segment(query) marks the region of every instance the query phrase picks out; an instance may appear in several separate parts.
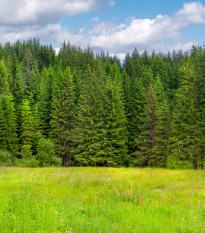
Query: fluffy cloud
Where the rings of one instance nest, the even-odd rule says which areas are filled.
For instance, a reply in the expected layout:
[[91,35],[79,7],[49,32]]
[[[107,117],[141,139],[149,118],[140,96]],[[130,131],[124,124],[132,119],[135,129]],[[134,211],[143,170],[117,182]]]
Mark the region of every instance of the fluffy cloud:
[[0,24],[7,25],[22,25],[41,24],[39,25],[50,23],[55,23],[60,21],[63,17],[67,16],[71,16],[92,11],[98,11],[102,9],[107,6],[112,6],[116,3],[114,1],[102,0],[42,0],[8,0],[4,1],[0,1]]
[[205,21],[205,7],[199,2],[195,2],[191,3],[184,3],[183,5],[183,9],[179,10],[175,15],[179,24],[185,26],[189,24],[193,24],[204,23]]
[[60,19],[66,16],[70,16],[94,10],[96,11],[102,9],[103,6],[113,6],[116,2],[109,0],[50,0],[46,0],[42,3],[38,0],[22,0],[11,9],[7,9],[7,13],[16,9],[15,14],[10,18],[4,13],[5,5],[11,4],[16,0],[7,0],[7,4],[0,2],[0,22],[2,26],[0,26],[0,41],[3,42],[9,41],[13,42],[18,39],[25,40],[32,37],[39,37],[42,41],[52,43],[57,43],[61,44],[64,40],[69,41],[73,44],[78,46],[85,47],[89,45],[96,50],[109,50],[111,53],[116,54],[122,59],[126,52],[131,52],[135,47],[141,51],[145,48],[150,51],[154,49],[163,52],[174,49],[182,49],[186,50],[190,48],[193,42],[189,42],[184,44],[179,41],[183,38],[181,30],[191,25],[205,23],[205,6],[199,2],[185,3],[182,9],[170,15],[159,15],[152,19],[142,19],[130,18],[124,23],[117,25],[110,22],[100,22],[100,18],[94,18],[90,22],[94,25],[91,29],[85,28],[81,28],[75,33],[70,32],[60,24]]
[[[171,15],[159,15],[153,19],[139,19],[131,18],[129,23],[119,25],[115,26],[107,23],[103,23],[99,24],[89,32],[89,42],[93,47],[98,48],[103,48],[118,52],[120,47],[122,53],[128,51],[132,48],[137,47],[141,49],[147,48],[148,49],[158,48],[160,50],[167,50],[167,48],[174,47],[179,48],[180,43],[178,41],[182,38],[181,30],[193,24],[198,24],[205,23],[205,6],[198,2],[191,3],[185,3],[182,9],[175,13]],[[183,46],[181,43],[181,47],[187,48],[187,45]]]

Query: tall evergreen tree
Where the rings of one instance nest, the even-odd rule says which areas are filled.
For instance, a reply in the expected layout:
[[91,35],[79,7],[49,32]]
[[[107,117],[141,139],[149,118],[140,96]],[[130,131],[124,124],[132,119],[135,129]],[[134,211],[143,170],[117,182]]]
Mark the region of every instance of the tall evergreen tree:
[[49,124],[50,120],[51,108],[52,94],[52,90],[54,78],[54,72],[53,68],[50,67],[48,70],[45,68],[42,73],[42,80],[40,86],[39,101],[38,105],[39,109],[39,112],[40,126],[44,135],[48,136],[50,130],[50,126]]
[[72,139],[72,131],[74,123],[74,114],[75,103],[74,88],[73,81],[71,73],[70,68],[67,68],[64,75],[58,77],[58,79],[54,85],[52,102],[51,121],[50,120],[51,129],[50,136],[52,137],[55,144],[55,150],[57,155],[63,158],[63,165],[70,165],[75,164],[71,155]]
[[7,146],[7,139],[6,124],[5,111],[3,107],[3,99],[2,97],[4,96],[0,95],[0,150],[6,150]]
[[147,94],[147,97],[145,110],[143,118],[143,122],[141,126],[141,132],[139,136],[137,138],[136,142],[138,146],[138,150],[134,153],[135,157],[135,159],[134,164],[140,166],[153,166],[155,162],[156,155],[154,152],[153,148],[156,146],[157,142],[157,134],[156,129],[158,117],[157,111],[158,107],[154,88],[152,84],[150,84]]
[[173,147],[173,152],[177,157],[176,159],[179,161],[186,162],[190,161],[193,165],[193,168],[197,169],[198,160],[199,160],[198,156],[199,136],[199,131],[196,118],[196,110],[194,104],[194,87],[193,83],[195,76],[194,68],[190,58],[187,56],[187,61],[181,68],[181,83],[179,88],[176,93],[175,102],[174,116],[173,129],[173,138],[174,142]]
[[13,153],[14,155],[18,155],[18,150],[17,141],[18,143],[17,136],[17,131],[16,120],[14,103],[13,98],[11,94],[6,94],[8,95],[0,95],[0,132],[1,130],[0,137],[1,142],[0,144],[2,149],[6,149]]
[[169,149],[170,125],[169,127],[170,122],[169,113],[169,109],[168,98],[165,92],[164,87],[159,76],[157,76],[154,87],[155,89],[157,104],[158,108],[157,109],[157,114],[158,118],[156,126],[156,138],[157,142],[153,149],[153,153],[155,156],[153,160],[154,165],[160,167],[167,167],[168,157],[169,153]]
[[73,131],[74,142],[75,146],[74,145],[73,151],[76,165],[103,165],[104,160],[101,156],[102,149],[100,148],[102,139],[102,123],[103,125],[102,118],[102,102],[100,98],[100,88],[98,85],[95,73],[89,65],[88,66],[85,73],[83,88],[79,100],[78,105],[77,116],[75,122],[75,127]]
[[25,99],[22,104],[21,113],[21,118],[22,122],[21,127],[21,134],[20,138],[21,144],[21,149],[20,153],[22,158],[25,159],[31,159],[32,155],[32,148],[31,150],[32,144],[32,138],[34,134],[34,124],[33,126],[34,121],[31,109],[30,108],[29,101]]
[[6,68],[3,60],[0,60],[0,95],[3,94],[8,93],[9,89],[8,82],[8,77]]
[[11,74],[10,81],[10,86],[12,95],[13,95],[16,107],[18,110],[18,106],[22,103],[23,96],[23,92],[22,81],[19,70],[19,67],[16,54],[15,53],[12,57],[11,61],[10,70],[10,76]]
[[142,83],[142,80],[139,78],[132,77],[130,83],[129,87],[128,106],[127,122],[128,134],[128,153],[132,155],[135,151],[139,149],[136,140],[141,133],[142,129],[141,125],[143,124],[144,115],[146,100],[145,89]]
[[108,76],[106,79],[105,94],[104,99],[103,116],[104,120],[103,131],[103,142],[102,146],[103,150],[101,153],[103,158],[105,158],[105,166],[121,166],[123,165],[128,166],[130,163],[130,158],[127,152],[127,134],[126,119],[122,96],[122,91],[120,81],[120,77],[118,77],[118,73],[114,73],[114,76]]
[[202,168],[203,168],[205,159],[205,49],[204,49],[199,56],[199,60],[195,65],[196,78],[194,80],[194,90],[195,94],[194,103],[196,114],[196,120],[198,125],[199,141],[199,151],[198,151],[200,159],[199,163],[201,167]]

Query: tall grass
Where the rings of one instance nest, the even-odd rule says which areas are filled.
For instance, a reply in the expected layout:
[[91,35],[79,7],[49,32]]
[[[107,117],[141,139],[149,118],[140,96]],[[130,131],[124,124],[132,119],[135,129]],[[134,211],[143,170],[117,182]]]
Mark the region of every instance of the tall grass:
[[205,171],[181,170],[149,169],[119,168],[37,168],[33,169],[29,168],[1,168],[0,170],[0,232],[16,232],[20,233],[55,232],[121,232],[125,233],[130,232],[149,232],[153,233],[158,232],[205,232]]

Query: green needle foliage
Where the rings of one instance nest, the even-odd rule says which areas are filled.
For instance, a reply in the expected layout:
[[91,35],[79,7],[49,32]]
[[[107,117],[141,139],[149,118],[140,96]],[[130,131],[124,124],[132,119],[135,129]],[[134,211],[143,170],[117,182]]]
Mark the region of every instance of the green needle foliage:
[[58,156],[63,158],[62,165],[72,165],[73,161],[73,158],[71,154],[72,142],[72,130],[74,125],[75,109],[75,105],[74,101],[75,99],[73,79],[71,73],[70,68],[67,68],[63,75],[62,71],[58,71],[58,75],[54,84],[52,102],[51,119],[50,123],[51,127],[50,135],[55,145],[55,151]]
[[103,108],[104,114],[103,113],[104,123],[103,129],[104,133],[103,138],[103,143],[104,155],[106,158],[106,164],[104,165],[111,166],[120,166],[129,165],[130,160],[129,156],[127,152],[127,133],[126,120],[125,111],[122,98],[122,94],[120,82],[120,77],[117,76],[111,77],[108,76],[106,82],[104,101],[104,110]]
[[[89,46],[83,50],[72,45],[68,42],[64,42],[57,55],[52,46],[42,45],[38,38],[24,42],[17,41],[14,45],[7,43],[0,47],[0,149],[2,153],[2,164],[24,166],[49,166],[58,165],[59,161],[55,156],[59,158],[62,166],[141,166],[175,168],[203,168],[205,163],[205,48],[193,46],[190,52],[176,51],[165,54],[149,53],[145,50],[142,54],[135,48],[132,54],[127,54],[122,64],[117,57],[103,51],[96,55]],[[8,163],[4,162],[8,157]]]
[[23,100],[22,108],[21,113],[22,124],[21,125],[21,134],[20,138],[21,142],[21,151],[20,153],[23,159],[28,159],[32,157],[32,149],[31,151],[32,143],[32,138],[34,134],[34,126],[33,124],[34,120],[31,109],[30,108],[29,101],[27,100]]
[[75,147],[74,145],[73,151],[76,165],[103,165],[104,161],[101,155],[101,150],[102,132],[103,134],[102,127],[103,123],[102,108],[102,102],[100,94],[100,88],[97,82],[96,74],[92,68],[88,64],[84,77],[83,86],[81,92],[78,103],[77,109],[77,113],[75,121],[75,126],[73,130],[73,136]]

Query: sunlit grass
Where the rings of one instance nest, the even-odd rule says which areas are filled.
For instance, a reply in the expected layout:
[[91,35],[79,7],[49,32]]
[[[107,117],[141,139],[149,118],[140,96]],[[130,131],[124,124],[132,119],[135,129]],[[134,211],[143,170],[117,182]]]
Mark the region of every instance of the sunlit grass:
[[0,232],[67,232],[160,232],[205,232],[205,171],[183,170],[149,169],[119,168],[37,168],[33,169],[27,168],[6,168],[2,167],[0,170]]

